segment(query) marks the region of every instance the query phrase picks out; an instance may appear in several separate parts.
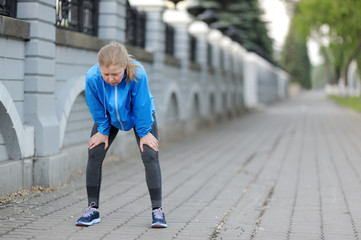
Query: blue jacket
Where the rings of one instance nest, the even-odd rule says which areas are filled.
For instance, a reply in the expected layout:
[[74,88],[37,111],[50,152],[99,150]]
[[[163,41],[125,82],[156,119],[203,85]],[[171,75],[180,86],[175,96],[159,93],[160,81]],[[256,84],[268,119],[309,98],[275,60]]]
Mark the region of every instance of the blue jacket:
[[123,131],[127,131],[134,127],[139,137],[142,137],[148,134],[151,130],[154,120],[152,115],[155,111],[153,99],[148,87],[148,81],[146,73],[143,67],[140,63],[136,62],[139,66],[136,69],[137,76],[136,81],[133,80],[128,83],[126,81],[126,72],[121,82],[116,86],[112,86],[103,80],[98,64],[97,64],[90,68],[86,74],[86,82],[85,93],[86,101],[93,119],[98,125],[98,131],[104,135],[109,135],[111,125]]

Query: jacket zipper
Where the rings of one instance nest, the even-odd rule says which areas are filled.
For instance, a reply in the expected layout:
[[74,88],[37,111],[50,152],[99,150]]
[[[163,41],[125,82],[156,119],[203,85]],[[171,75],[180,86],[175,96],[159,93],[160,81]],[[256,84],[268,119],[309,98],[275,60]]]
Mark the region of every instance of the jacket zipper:
[[117,117],[117,119],[121,126],[121,130],[125,131],[124,130],[124,128],[122,122],[120,120],[118,108],[117,99],[117,86],[115,86],[115,105]]
[[106,102],[106,95],[104,81],[102,81],[103,85],[103,94],[104,92],[103,99],[104,113],[104,117],[107,117],[107,112],[106,105],[105,100]]

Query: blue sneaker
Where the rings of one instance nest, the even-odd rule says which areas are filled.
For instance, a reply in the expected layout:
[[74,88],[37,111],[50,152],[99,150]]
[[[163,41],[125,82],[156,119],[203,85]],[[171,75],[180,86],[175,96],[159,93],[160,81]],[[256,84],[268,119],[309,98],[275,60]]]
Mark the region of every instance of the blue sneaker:
[[152,211],[152,218],[153,220],[151,226],[153,228],[167,228],[167,224],[165,219],[165,215],[161,208],[159,208]]
[[90,226],[92,225],[100,222],[100,216],[99,211],[98,211],[94,208],[91,207],[93,206],[89,206],[89,207],[85,209],[85,213],[80,217],[76,223],[76,226]]

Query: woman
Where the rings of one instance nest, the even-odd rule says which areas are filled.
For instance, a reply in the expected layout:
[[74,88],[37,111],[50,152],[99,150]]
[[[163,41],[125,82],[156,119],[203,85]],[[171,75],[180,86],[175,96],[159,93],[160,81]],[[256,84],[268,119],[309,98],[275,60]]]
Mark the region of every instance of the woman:
[[153,98],[149,90],[147,76],[143,66],[128,54],[126,48],[117,43],[104,46],[98,53],[98,63],[88,70],[86,77],[86,83],[85,94],[88,107],[95,123],[93,127],[88,145],[88,152],[89,156],[86,173],[86,184],[88,199],[88,207],[83,215],[76,223],[77,226],[90,226],[96,223],[100,222],[99,209],[99,196],[101,181],[102,164],[109,146],[111,145],[119,130],[127,131],[133,128],[138,145],[141,153],[141,157],[145,167],[146,179],[153,209],[152,214],[153,220],[151,226],[155,228],[165,228],[167,225],[162,209],[161,172],[158,159],[158,135]]

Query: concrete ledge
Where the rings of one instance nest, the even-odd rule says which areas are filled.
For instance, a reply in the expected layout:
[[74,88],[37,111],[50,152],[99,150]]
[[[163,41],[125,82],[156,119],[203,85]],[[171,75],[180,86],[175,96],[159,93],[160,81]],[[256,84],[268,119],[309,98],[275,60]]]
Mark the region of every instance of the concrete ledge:
[[215,73],[215,68],[212,66],[208,66],[207,69],[208,73],[213,74]]
[[[82,172],[86,167],[88,156],[88,152],[86,142],[72,147],[63,148],[59,154],[45,157],[39,157],[34,159],[12,160],[5,161],[0,163],[0,182],[5,183],[0,185],[0,196],[16,192],[22,189],[31,189],[32,186],[38,186],[54,188],[68,181],[71,175],[77,173]],[[190,135],[199,129],[206,128],[220,121],[228,119],[236,114],[224,113],[210,117],[199,117],[185,121],[174,122],[159,126],[159,136],[161,144],[167,144],[168,141],[176,139],[186,135]],[[133,130],[126,132],[119,131],[118,135],[109,150],[106,156],[116,156],[121,159],[126,159],[139,153],[136,143]]]
[[165,54],[165,61],[164,59],[165,64],[177,67],[181,67],[181,63],[180,59],[179,59],[167,54]]
[[193,62],[189,62],[189,63],[188,67],[192,70],[199,71],[201,71],[201,65],[197,63]]
[[23,182],[22,187],[26,189],[31,189],[33,185],[33,159],[24,159],[23,161],[22,159],[23,165],[23,178],[22,176]]
[[[88,155],[87,142],[71,147],[63,148],[59,154],[43,157],[35,158],[33,164],[34,186],[38,186],[55,188],[67,181],[72,174],[85,170],[88,159]],[[136,154],[138,150],[133,131],[124,132],[119,131],[118,135],[112,144],[106,156],[117,156],[121,159],[125,159]]]
[[159,125],[159,139],[161,144],[166,144],[170,141],[176,139],[177,139],[186,135],[184,128],[185,123],[180,121],[179,122],[169,123],[166,124],[160,127]]
[[88,154],[87,153],[87,148],[86,144],[82,144],[69,148],[64,149],[58,154],[50,156],[35,159],[33,164],[34,178],[34,186],[40,186],[54,188],[67,181],[71,174],[84,169],[86,167]]
[[226,112],[222,112],[224,113],[215,114],[211,116],[203,117],[197,117],[193,119],[189,119],[186,121],[182,121],[167,123],[159,127],[159,138],[161,144],[167,144],[167,142],[177,139],[184,136],[192,135],[199,130],[204,129],[220,122],[230,119],[233,116],[227,114]]
[[0,163],[0,196],[2,196],[16,192],[23,188],[30,189],[32,185],[32,159],[27,159],[25,160],[11,160],[5,161]]
[[57,45],[61,45],[71,47],[90,50],[97,51],[98,51],[105,45],[109,43],[110,42],[106,40],[102,40],[96,37],[92,36],[82,33],[69,30],[66,29],[56,28],[56,38],[55,42]]
[[125,46],[127,49],[128,53],[134,56],[137,60],[150,62],[150,63],[154,62],[154,54],[145,50],[142,48],[137,47],[127,44]]
[[[103,40],[96,37],[81,33],[65,29],[56,28],[56,38],[55,43],[58,45],[77,48],[90,50],[94,51],[98,51],[104,46],[110,43],[108,40]],[[144,49],[129,45],[126,45],[127,51],[128,49],[129,54],[134,55],[138,60],[150,62],[154,62],[154,54],[150,52],[144,50]]]
[[0,16],[0,35],[4,35],[5,36],[18,38],[26,40],[30,40],[30,23],[17,19],[4,16]]

